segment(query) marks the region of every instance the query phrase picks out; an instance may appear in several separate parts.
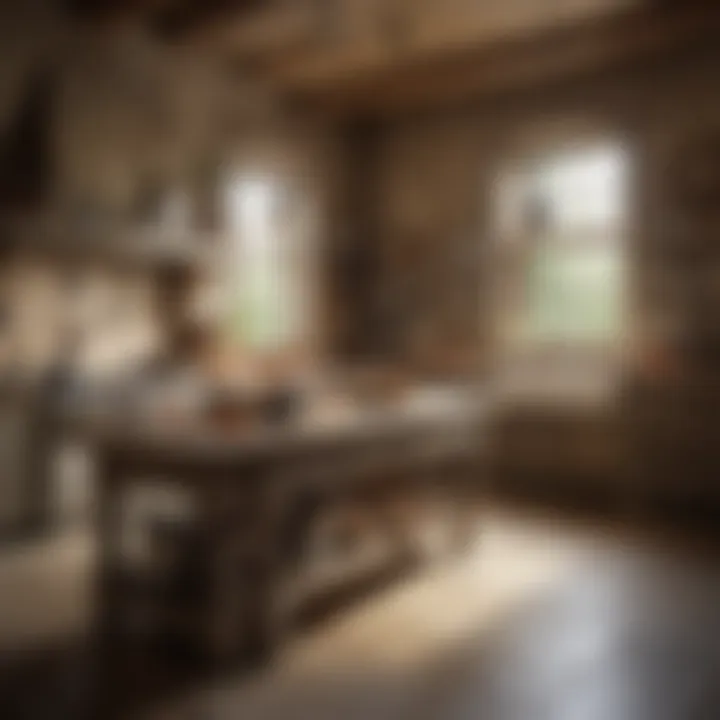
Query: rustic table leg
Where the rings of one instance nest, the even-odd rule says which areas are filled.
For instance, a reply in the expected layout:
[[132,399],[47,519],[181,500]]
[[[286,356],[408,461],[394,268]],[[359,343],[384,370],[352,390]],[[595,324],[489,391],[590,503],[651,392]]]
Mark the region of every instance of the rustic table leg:
[[122,532],[122,474],[119,467],[105,458],[98,464],[97,489],[95,592],[93,614],[93,643],[95,654],[92,716],[105,719],[112,717],[116,707],[116,701],[121,671],[120,642],[122,635],[123,594],[120,579],[120,551]]
[[292,610],[285,595],[286,590],[284,581],[288,568],[284,551],[286,527],[292,502],[287,493],[273,483],[266,483],[256,489],[253,529],[253,545],[246,568],[246,577],[250,582],[247,612],[245,619],[252,650],[258,659],[267,660],[273,656],[286,637]]
[[204,498],[205,512],[204,523],[208,532],[208,601],[203,634],[206,653],[211,661],[221,665],[239,658],[247,650],[255,659],[268,657],[274,652],[282,624],[279,597],[285,565],[282,554],[286,503],[264,476],[247,481],[238,487],[237,482],[217,483],[214,490]]
[[123,493],[122,474],[119,468],[111,462],[103,462],[100,466],[98,477],[97,529],[96,537],[97,545],[95,627],[100,637],[104,638],[117,636],[121,628],[120,617],[122,601],[122,594],[119,590],[122,532],[122,497]]
[[244,590],[241,586],[241,574],[240,567],[242,560],[238,555],[236,543],[230,531],[226,528],[219,528],[212,533],[209,554],[208,580],[209,584],[205,640],[207,654],[212,662],[223,663],[235,659],[241,644],[241,629],[240,616],[242,612],[242,598]]
[[242,584],[243,544],[247,543],[245,515],[239,514],[238,501],[240,493],[230,477],[226,480],[220,479],[208,484],[200,497],[202,512],[201,522],[207,544],[205,561],[207,565],[206,588],[207,599],[201,624],[201,640],[206,657],[213,663],[223,664],[236,659],[241,645],[241,623],[243,592]]

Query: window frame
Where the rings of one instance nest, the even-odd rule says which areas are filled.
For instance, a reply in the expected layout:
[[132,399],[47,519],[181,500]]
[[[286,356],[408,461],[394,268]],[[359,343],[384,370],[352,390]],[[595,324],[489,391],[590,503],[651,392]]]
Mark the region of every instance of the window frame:
[[[632,299],[630,295],[631,255],[630,249],[633,221],[633,195],[634,158],[629,149],[629,144],[616,134],[592,132],[563,137],[562,141],[518,142],[519,151],[513,152],[497,174],[493,189],[491,207],[494,264],[497,270],[493,284],[495,324],[496,357],[501,361],[547,355],[576,359],[605,357],[612,360],[622,358],[629,329]],[[624,187],[623,211],[617,222],[619,247],[618,251],[622,265],[620,283],[620,311],[622,318],[617,332],[613,338],[597,342],[583,341],[577,343],[559,342],[519,341],[518,327],[525,309],[529,255],[528,230],[508,227],[506,200],[502,194],[511,183],[523,183],[523,175],[547,163],[591,153],[600,149],[607,149],[621,153],[623,160],[622,170]],[[594,222],[553,231],[553,245],[561,246],[567,243],[581,251],[584,247],[590,249],[597,243],[605,243],[606,231]]]

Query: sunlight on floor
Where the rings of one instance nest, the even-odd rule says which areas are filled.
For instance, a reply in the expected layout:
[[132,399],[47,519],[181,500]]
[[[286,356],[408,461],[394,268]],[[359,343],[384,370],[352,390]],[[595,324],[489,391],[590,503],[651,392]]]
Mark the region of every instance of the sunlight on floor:
[[341,616],[331,624],[319,628],[313,635],[300,638],[288,650],[283,663],[283,672],[336,672],[348,669],[354,672],[380,668],[400,670],[427,661],[444,646],[489,628],[505,614],[553,582],[568,568],[576,548],[567,546],[545,528],[544,533],[501,516],[486,518],[484,531],[477,545],[469,555],[452,564],[441,564],[386,590],[359,608]]
[[[188,712],[211,710],[219,720],[235,718],[239,707],[247,718],[285,717],[297,705],[319,717],[335,717],[350,706],[367,718],[373,711],[362,698],[382,703],[379,714],[418,696],[411,688],[425,683],[430,668],[455,654],[467,640],[483,647],[498,627],[513,622],[514,613],[535,602],[571,575],[580,556],[587,557],[587,535],[551,521],[494,510],[486,512],[476,545],[466,555],[451,561],[438,563],[408,577],[303,632],[290,641],[277,662],[264,671],[248,676],[238,671],[205,692],[178,699],[172,707],[154,708],[147,717],[185,718]],[[2,649],[31,646],[73,635],[87,628],[92,574],[92,543],[88,535],[79,534],[47,541],[25,549],[7,550],[0,559],[0,571],[5,589],[0,595]]]
[[[543,591],[570,574],[580,547],[568,531],[556,532],[550,524],[493,512],[483,519],[483,530],[476,547],[467,555],[451,563],[441,563],[395,585],[291,641],[278,664],[261,674],[245,681],[229,680],[193,703],[186,700],[177,707],[211,710],[216,718],[233,718],[241,707],[245,718],[289,717],[292,709],[329,718],[352,708],[367,718],[374,712],[366,703],[382,702],[382,713],[395,703],[405,703],[415,694],[407,688],[423,681],[427,669],[439,659],[452,654],[465,640],[489,634],[517,609],[543,595]],[[407,710],[396,706],[389,716]],[[172,712],[166,717],[186,717]]]

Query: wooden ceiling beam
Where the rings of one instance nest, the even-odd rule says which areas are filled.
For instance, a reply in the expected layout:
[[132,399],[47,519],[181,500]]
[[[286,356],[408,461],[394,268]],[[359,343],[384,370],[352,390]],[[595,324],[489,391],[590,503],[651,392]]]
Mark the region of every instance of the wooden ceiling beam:
[[71,17],[84,21],[100,21],[113,20],[131,17],[147,17],[166,10],[177,0],[64,0],[64,6]]
[[80,21],[103,22],[111,22],[131,18],[137,18],[146,22],[162,35],[169,38],[190,38],[204,31],[207,27],[261,8],[267,6],[271,0],[64,0],[65,7],[71,17]]
[[245,13],[257,11],[269,5],[271,0],[177,0],[166,12],[155,15],[153,26],[165,37],[191,39],[193,35],[202,33],[210,26],[240,17]]
[[388,62],[386,67],[358,71],[355,75],[305,82],[301,79],[283,78],[281,72],[277,77],[292,94],[331,113],[343,116],[375,116],[414,111],[430,106],[537,86],[544,83],[561,80],[677,50],[703,40],[720,39],[720,4],[714,0],[688,0],[673,2],[666,1],[578,24],[557,27],[515,40],[504,40],[428,56]]

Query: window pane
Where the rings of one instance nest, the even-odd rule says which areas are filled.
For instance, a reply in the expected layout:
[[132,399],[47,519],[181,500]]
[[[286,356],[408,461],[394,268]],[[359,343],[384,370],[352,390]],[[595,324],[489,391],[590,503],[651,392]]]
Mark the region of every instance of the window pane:
[[621,149],[614,147],[606,147],[566,156],[545,164],[536,175],[536,190],[547,202],[553,223],[558,229],[581,226],[617,224],[621,219],[626,189],[624,174],[625,157]]
[[277,217],[278,187],[267,179],[245,179],[232,184],[229,197],[228,219],[233,240],[233,249],[228,270],[230,288],[230,333],[245,345],[259,349],[279,347],[290,340],[294,328],[287,310],[292,305],[291,250],[287,245],[290,239],[281,233]]
[[531,199],[542,209],[538,222],[525,222],[525,232],[520,235],[526,272],[524,283],[525,311],[519,324],[521,340],[541,344],[559,343],[600,345],[612,342],[620,334],[623,308],[623,223],[626,204],[626,155],[620,147],[597,145],[573,154],[562,154],[528,168],[526,175],[526,207]]
[[607,342],[617,335],[621,327],[622,274],[621,259],[611,248],[597,247],[591,249],[579,248],[573,251],[549,244],[538,251],[530,267],[528,281],[528,311],[526,337],[537,342]]

